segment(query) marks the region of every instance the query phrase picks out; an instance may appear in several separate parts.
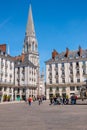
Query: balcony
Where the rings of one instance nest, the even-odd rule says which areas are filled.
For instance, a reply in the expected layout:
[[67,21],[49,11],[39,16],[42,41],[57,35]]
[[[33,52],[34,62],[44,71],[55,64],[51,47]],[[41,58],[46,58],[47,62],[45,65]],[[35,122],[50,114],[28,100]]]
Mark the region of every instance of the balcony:
[[86,69],[86,64],[82,65],[82,68],[85,69]]
[[55,90],[55,93],[59,93],[59,90]]
[[55,67],[54,70],[57,71],[58,69],[58,67]]
[[8,66],[8,64],[5,64],[5,68],[9,67]]
[[65,67],[61,67],[61,70],[65,70]]
[[26,71],[22,70],[22,74],[25,74],[25,72]]
[[19,72],[21,71],[17,71],[17,74],[21,73]]
[[48,71],[52,71],[52,67],[50,67],[49,66]]
[[50,76],[47,78],[52,79],[52,75],[48,75]]
[[9,76],[8,75],[7,71],[5,74],[5,77]]
[[10,74],[10,78],[12,78],[12,74]]
[[24,79],[26,78],[22,77],[22,81],[26,80]]
[[17,78],[17,81],[20,82],[20,80],[21,79]]
[[66,88],[62,89],[62,93],[66,93],[66,89],[64,89]]
[[4,66],[3,62],[2,64],[1,62],[1,68],[5,67]]
[[80,73],[76,73],[77,78],[79,75],[80,77]]
[[62,74],[61,77],[65,77],[65,74]]
[[69,66],[69,69],[72,70],[73,70],[73,66]]
[[3,76],[3,72],[1,72],[1,76]]
[[73,77],[73,73],[70,73],[69,76],[72,77]]
[[10,66],[10,70],[12,70],[12,66]]
[[83,74],[84,77],[87,77],[87,73],[85,71]]
[[60,75],[55,75],[55,78],[58,78],[59,76]]
[[79,69],[79,65],[76,65],[76,69]]
[[53,92],[53,90],[49,90],[49,94],[52,94]]

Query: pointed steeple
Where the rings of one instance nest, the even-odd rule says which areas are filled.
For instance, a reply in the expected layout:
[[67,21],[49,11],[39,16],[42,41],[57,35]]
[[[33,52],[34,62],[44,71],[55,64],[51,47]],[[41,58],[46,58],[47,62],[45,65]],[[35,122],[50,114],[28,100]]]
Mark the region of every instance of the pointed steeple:
[[29,12],[27,24],[26,32],[26,36],[30,36],[31,38],[31,36],[35,37],[35,32],[33,19],[32,12],[32,8],[30,3],[30,5]]

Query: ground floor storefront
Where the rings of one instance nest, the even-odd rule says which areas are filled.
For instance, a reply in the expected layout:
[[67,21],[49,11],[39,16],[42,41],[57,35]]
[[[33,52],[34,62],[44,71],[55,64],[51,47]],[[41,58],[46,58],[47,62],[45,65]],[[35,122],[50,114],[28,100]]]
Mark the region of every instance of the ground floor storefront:
[[21,86],[23,87],[19,86],[21,87],[15,86],[10,87],[12,86],[0,86],[0,102],[11,101],[17,101],[29,99],[27,98],[31,96],[33,98],[37,98],[37,87],[31,87]]
[[52,97],[58,97],[63,96],[61,97],[66,97],[70,98],[72,95],[76,95],[78,97],[83,96],[87,96],[87,94],[86,85],[74,85],[68,86],[70,85],[65,86],[67,85],[63,86],[65,85],[57,86],[54,85],[52,86],[53,85],[49,86],[50,85],[46,86],[46,98],[49,99]]

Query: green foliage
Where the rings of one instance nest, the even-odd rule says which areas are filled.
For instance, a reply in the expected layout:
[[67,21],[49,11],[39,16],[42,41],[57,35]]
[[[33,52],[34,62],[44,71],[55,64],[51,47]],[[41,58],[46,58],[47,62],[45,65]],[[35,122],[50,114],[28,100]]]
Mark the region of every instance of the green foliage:
[[4,94],[3,97],[3,101],[7,101],[7,94]]
[[10,101],[11,96],[9,94],[7,97],[7,94],[4,94],[3,97],[3,101]]

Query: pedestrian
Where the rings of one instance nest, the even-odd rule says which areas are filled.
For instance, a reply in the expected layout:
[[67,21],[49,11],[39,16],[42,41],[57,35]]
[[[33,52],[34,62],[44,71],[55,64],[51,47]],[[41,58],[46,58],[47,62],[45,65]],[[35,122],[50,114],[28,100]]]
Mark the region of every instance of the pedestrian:
[[31,105],[32,99],[33,98],[29,97],[28,100],[29,105]]
[[50,104],[51,106],[53,102],[53,98],[51,97],[50,97]]
[[40,106],[41,102],[41,98],[38,99],[38,103]]

